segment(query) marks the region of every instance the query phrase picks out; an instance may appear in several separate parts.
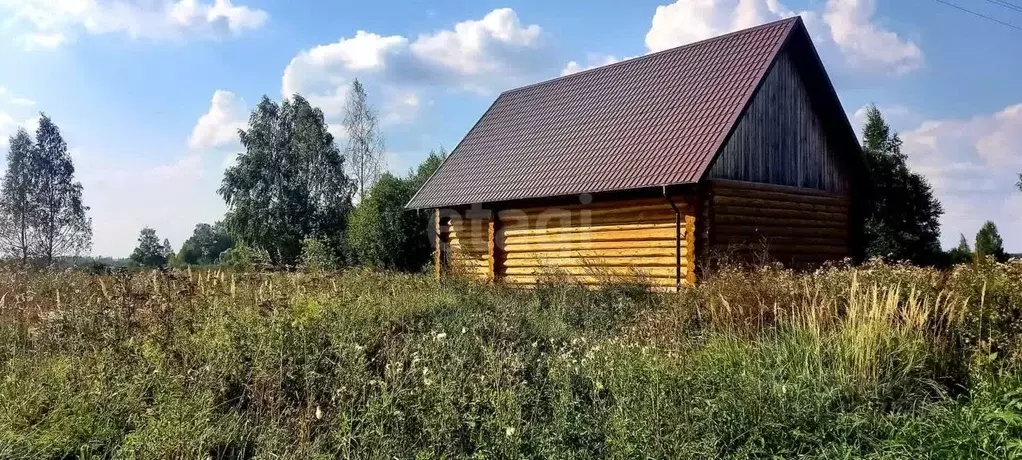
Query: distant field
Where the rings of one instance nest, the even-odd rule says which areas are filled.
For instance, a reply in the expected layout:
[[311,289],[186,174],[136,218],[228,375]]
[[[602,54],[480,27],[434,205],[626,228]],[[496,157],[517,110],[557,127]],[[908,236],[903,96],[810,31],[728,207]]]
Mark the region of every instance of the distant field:
[[523,291],[415,276],[354,271],[341,274],[236,274],[222,271],[158,272],[100,276],[71,271],[32,273],[0,269],[0,458],[710,458],[1012,458],[1022,454],[1022,261],[939,271],[902,266],[871,265],[858,269],[834,268],[803,275],[772,268],[715,273],[703,284],[680,294],[651,294],[636,286],[607,286],[596,291],[562,284]]

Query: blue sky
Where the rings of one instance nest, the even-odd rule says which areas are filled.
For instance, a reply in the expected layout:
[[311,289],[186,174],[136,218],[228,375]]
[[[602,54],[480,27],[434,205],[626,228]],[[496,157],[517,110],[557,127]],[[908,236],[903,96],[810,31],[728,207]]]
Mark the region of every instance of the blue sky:
[[[501,90],[796,14],[803,14],[852,122],[860,126],[862,106],[875,102],[902,135],[912,165],[930,179],[947,212],[942,222],[944,246],[956,244],[960,232],[971,238],[986,218],[997,222],[1009,250],[1022,253],[1022,193],[1014,191],[1015,173],[1022,170],[1022,59],[1022,32],[929,0],[638,0],[458,2],[409,0],[276,2],[259,0],[0,0],[0,152],[6,153],[6,137],[20,125],[32,128],[39,110],[47,112],[62,129],[72,150],[94,222],[94,254],[124,256],[131,252],[139,229],[147,224],[178,247],[198,222],[213,222],[221,217],[225,207],[215,192],[223,170],[238,149],[235,132],[262,94],[279,100],[283,93],[300,92],[322,108],[335,132],[340,132],[340,108],[351,77],[362,78],[383,121],[389,168],[404,173],[436,146],[453,147]],[[1022,26],[1022,13],[979,0],[949,0],[964,7]]]

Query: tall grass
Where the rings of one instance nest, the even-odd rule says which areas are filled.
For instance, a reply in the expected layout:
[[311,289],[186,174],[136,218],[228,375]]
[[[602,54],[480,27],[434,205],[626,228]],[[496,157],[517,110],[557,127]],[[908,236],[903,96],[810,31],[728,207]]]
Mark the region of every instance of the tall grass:
[[1018,370],[1022,332],[1017,320],[1022,304],[1022,262],[962,267],[948,273],[906,266],[833,267],[802,275],[771,266],[751,271],[722,270],[701,285],[680,294],[652,293],[627,284],[597,289],[555,283],[527,291],[418,276],[353,271],[341,274],[246,274],[210,271],[94,276],[76,272],[0,272],[0,458],[421,458],[482,457],[575,458],[781,458],[1004,458],[1022,453],[1022,374]]

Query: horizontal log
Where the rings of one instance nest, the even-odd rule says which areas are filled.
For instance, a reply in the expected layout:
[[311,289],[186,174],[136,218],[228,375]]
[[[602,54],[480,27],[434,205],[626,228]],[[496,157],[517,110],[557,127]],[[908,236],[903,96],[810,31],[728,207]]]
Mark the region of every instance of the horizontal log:
[[718,214],[713,216],[714,224],[726,224],[749,226],[796,226],[822,228],[847,228],[849,225],[849,220],[846,215],[839,219],[829,220],[818,220],[782,218],[777,218],[756,216],[722,215]]
[[[567,220],[572,221],[578,221],[584,219],[598,220],[603,219],[618,219],[624,216],[632,216],[636,218],[642,218],[646,216],[674,215],[674,211],[664,199],[657,204],[637,205],[626,204],[620,207],[597,209],[585,209],[569,210],[558,208],[551,208],[543,210],[532,209],[518,210],[507,210],[500,213],[500,221],[506,224],[518,224],[526,221],[533,222],[540,220],[554,222]],[[684,210],[689,208],[680,205],[678,210]]]
[[798,244],[773,244],[768,242],[766,243],[734,244],[726,244],[714,243],[713,248],[720,250],[745,250],[754,252],[765,251],[770,253],[783,254],[825,254],[829,255],[838,254],[845,254],[849,253],[849,247],[842,245],[820,245]]
[[672,256],[648,257],[611,257],[591,258],[565,257],[536,259],[532,258],[518,259],[507,259],[504,263],[504,267],[531,267],[535,268],[554,267],[589,267],[595,269],[606,267],[674,267],[677,261],[676,257]]
[[612,267],[608,266],[594,267],[580,267],[567,266],[563,267],[506,267],[503,273],[507,275],[540,275],[549,273],[551,275],[563,274],[566,275],[582,275],[598,277],[613,276],[631,276],[635,277],[652,276],[658,276],[665,277],[674,276],[676,271],[675,266],[663,267],[644,267],[640,268],[632,267]]
[[448,244],[452,252],[459,252],[469,254],[487,253],[488,248],[486,240],[476,240],[472,241],[456,240],[451,240]]
[[620,214],[596,217],[581,215],[574,215],[570,219],[546,218],[501,221],[501,227],[508,230],[522,230],[527,229],[585,227],[629,224],[642,223],[675,223],[676,217],[673,211],[660,211],[652,212]]
[[633,283],[647,285],[674,286],[676,281],[673,275],[669,277],[626,277],[622,276],[610,277],[596,277],[584,275],[559,277],[553,276],[531,275],[509,275],[502,278],[502,282],[511,285],[529,285],[533,286],[541,284],[545,284],[558,281],[564,281],[579,284],[593,286],[600,286],[612,283]]
[[[676,253],[675,247],[666,247],[664,248],[640,248],[618,249],[584,250],[534,251],[515,251],[505,248],[503,252],[508,260],[515,259],[536,259],[559,258],[585,258],[596,259],[608,257],[674,257]],[[682,254],[684,257],[686,248],[682,246]]]
[[800,197],[817,198],[823,198],[833,200],[843,200],[846,202],[850,202],[849,196],[816,189],[750,182],[721,179],[714,179],[709,181],[712,191],[716,194],[737,194],[745,192],[756,192],[757,195],[766,194],[777,194],[792,195]]
[[830,237],[777,236],[770,236],[766,237],[758,236],[753,237],[724,234],[726,235],[716,235],[712,242],[714,244],[759,244],[765,241],[771,244],[781,245],[790,244],[836,246],[848,244],[846,238],[834,236]]
[[733,236],[746,237],[751,239],[755,239],[775,237],[801,237],[824,238],[847,238],[849,233],[848,228],[823,228],[803,227],[765,226],[759,226],[755,227],[736,225],[717,225],[712,228],[714,239],[724,236]]
[[821,212],[847,215],[849,207],[845,206],[836,206],[821,204],[805,203],[794,201],[782,201],[757,198],[731,197],[718,195],[713,197],[713,204],[716,206],[742,206],[760,208]]
[[665,231],[674,232],[677,227],[676,222],[666,222],[662,223],[636,223],[605,225],[550,228],[516,229],[501,228],[498,234],[505,237],[526,236],[552,235],[573,233],[590,234],[595,234],[619,231]]
[[503,250],[508,253],[522,253],[552,251],[601,250],[634,249],[674,249],[676,245],[674,237],[669,239],[626,241],[591,241],[548,243],[532,243],[526,244],[501,242]]
[[[557,205],[545,206],[536,206],[520,208],[503,209],[497,212],[499,219],[504,220],[518,216],[523,212],[527,214],[536,214],[552,209],[574,212],[582,210],[587,210],[596,211],[610,209],[620,209],[628,207],[635,207],[668,205],[665,198],[661,197],[628,200],[598,201],[588,204]],[[690,204],[691,198],[683,196],[678,196],[673,198],[676,204],[680,207]]]
[[754,207],[750,206],[720,205],[714,205],[713,212],[717,215],[725,215],[748,216],[797,219],[816,220],[827,220],[832,221],[849,218],[847,214],[814,211],[783,209]]
[[[575,243],[598,242],[633,241],[669,241],[674,242],[676,238],[675,229],[654,229],[652,230],[632,230],[604,231],[584,233],[569,233],[538,235],[510,236],[497,236],[503,239],[505,248],[511,245],[543,243]],[[682,238],[686,238],[683,233]]]

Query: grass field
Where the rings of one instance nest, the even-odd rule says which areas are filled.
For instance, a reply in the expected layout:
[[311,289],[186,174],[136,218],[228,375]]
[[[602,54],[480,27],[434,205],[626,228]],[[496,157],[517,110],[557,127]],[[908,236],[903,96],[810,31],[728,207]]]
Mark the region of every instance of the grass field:
[[798,274],[774,268],[716,273],[705,284],[680,294],[648,293],[634,286],[608,286],[598,291],[558,284],[522,291],[417,276],[352,271],[342,274],[240,274],[206,271],[99,276],[76,272],[0,272],[0,458],[708,458],[1009,458],[1022,456],[1022,262],[959,267],[951,272],[879,264]]

